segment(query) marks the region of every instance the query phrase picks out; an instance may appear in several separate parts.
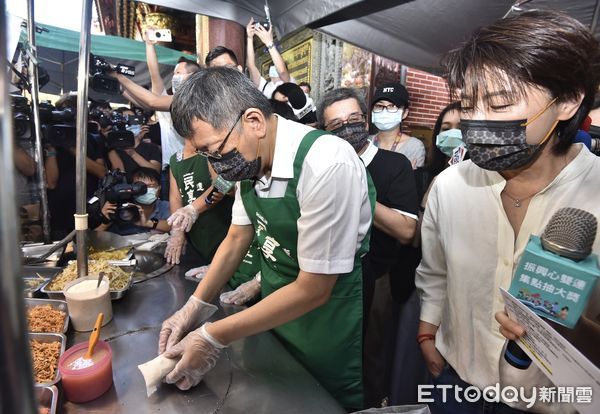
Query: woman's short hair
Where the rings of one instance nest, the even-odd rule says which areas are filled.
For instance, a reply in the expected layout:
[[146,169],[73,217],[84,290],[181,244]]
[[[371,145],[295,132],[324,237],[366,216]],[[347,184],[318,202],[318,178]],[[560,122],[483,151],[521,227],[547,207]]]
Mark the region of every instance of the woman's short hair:
[[447,72],[447,79],[453,99],[462,98],[463,102],[472,101],[473,106],[481,102],[485,105],[489,105],[490,92],[500,93],[515,101],[525,97],[525,88],[532,86],[546,90],[558,103],[580,99],[583,94],[583,101],[573,117],[558,124],[559,141],[554,148],[555,154],[565,154],[572,143],[578,128],[587,115],[593,103],[600,76],[600,53],[597,41],[587,27],[573,18],[561,12],[532,10],[502,19],[475,32],[469,40],[460,47],[448,53],[443,62]]

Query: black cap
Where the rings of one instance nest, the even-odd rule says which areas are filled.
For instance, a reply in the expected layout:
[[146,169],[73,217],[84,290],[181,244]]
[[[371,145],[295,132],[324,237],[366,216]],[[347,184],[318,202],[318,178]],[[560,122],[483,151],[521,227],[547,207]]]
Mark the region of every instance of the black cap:
[[277,91],[282,94],[288,98],[288,101],[292,107],[297,110],[301,109],[307,104],[306,96],[302,90],[298,85],[294,83],[288,82],[280,85],[273,91],[273,97]]
[[398,83],[389,83],[376,88],[374,96],[372,102],[372,107],[378,101],[385,100],[389,101],[393,103],[398,107],[408,107],[409,103],[409,95],[407,90],[402,84]]

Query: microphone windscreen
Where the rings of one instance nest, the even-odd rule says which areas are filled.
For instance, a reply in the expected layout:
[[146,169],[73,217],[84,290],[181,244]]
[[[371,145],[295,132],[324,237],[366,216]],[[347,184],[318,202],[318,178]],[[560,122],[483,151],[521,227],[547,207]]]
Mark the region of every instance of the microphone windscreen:
[[548,223],[541,237],[541,241],[543,248],[561,256],[576,260],[581,260],[587,257],[591,252],[594,241],[596,237],[597,227],[597,220],[594,215],[586,211],[580,209],[569,207],[558,209]]

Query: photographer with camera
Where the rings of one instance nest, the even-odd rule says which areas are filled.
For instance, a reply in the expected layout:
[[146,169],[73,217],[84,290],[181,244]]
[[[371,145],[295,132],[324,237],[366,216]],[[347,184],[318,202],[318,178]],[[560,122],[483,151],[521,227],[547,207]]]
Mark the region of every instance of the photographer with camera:
[[159,173],[161,169],[161,155],[160,150],[154,143],[144,142],[144,138],[149,131],[149,129],[144,118],[136,115],[134,111],[128,108],[119,108],[116,112],[119,116],[112,117],[122,124],[120,127],[132,133],[134,138],[132,142],[121,144],[123,141],[117,141],[121,145],[115,145],[110,138],[107,141],[109,145],[108,158],[111,169],[118,169],[125,172],[128,182],[132,182],[134,172],[140,168],[148,168],[154,170]]
[[[255,86],[269,99],[273,97],[274,90],[280,85],[286,82],[291,82],[295,83],[295,80],[291,77],[284,61],[273,41],[273,30],[272,26],[265,27],[261,22],[255,22],[252,17],[246,27],[247,39],[247,65],[250,77]],[[269,81],[262,77],[255,63],[255,57],[253,39],[255,35],[260,39],[267,49],[271,57],[273,64],[269,69]]]
[[[77,94],[64,94],[56,103],[56,111],[51,111],[49,118],[62,118],[57,125],[52,119],[43,126],[44,136],[44,162],[48,192],[48,204],[50,215],[51,236],[53,240],[58,240],[63,238],[74,229],[74,215],[76,211],[76,148],[74,119],[76,115],[77,99]],[[104,177],[106,171],[101,149],[96,141],[88,136],[86,165],[87,177],[86,189],[88,197],[92,195],[98,187],[98,180]]]
[[[137,188],[145,188],[145,192],[133,196],[132,202],[119,202],[109,196],[106,198],[101,210],[102,223],[94,231],[107,231],[121,235],[128,235],[150,231],[167,232],[171,229],[166,219],[170,216],[169,202],[160,199],[160,176],[156,170],[148,168],[140,168],[132,174],[134,193],[139,193],[134,186],[144,183]],[[127,194],[126,190],[122,194]]]

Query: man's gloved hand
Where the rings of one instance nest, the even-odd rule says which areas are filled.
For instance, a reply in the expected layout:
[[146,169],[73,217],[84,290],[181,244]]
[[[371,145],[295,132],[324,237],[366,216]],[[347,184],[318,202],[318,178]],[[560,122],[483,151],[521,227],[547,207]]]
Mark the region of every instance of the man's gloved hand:
[[209,267],[209,265],[204,265],[206,266],[202,266],[190,269],[185,274],[186,277],[192,277],[198,280],[202,280],[208,271]]
[[199,213],[192,204],[189,204],[176,210],[167,220],[168,224],[173,228],[177,229],[181,229],[185,232],[189,232],[199,215]]
[[259,294],[261,290],[261,286],[260,282],[257,278],[253,278],[253,279],[240,285],[234,291],[225,292],[220,295],[220,301],[226,304],[243,305],[255,297]]
[[180,341],[181,338],[188,332],[196,328],[214,314],[218,310],[216,306],[201,300],[192,295],[183,307],[175,313],[169,318],[163,322],[159,337],[159,345],[158,354],[161,354],[171,348]]
[[171,234],[168,240],[164,255],[168,264],[179,264],[181,255],[183,251],[185,243],[185,234],[183,230],[175,228],[171,230]]
[[200,382],[206,373],[212,369],[216,364],[220,356],[222,349],[227,347],[220,343],[206,331],[206,327],[210,323],[205,323],[202,327],[191,332],[181,341],[163,355],[168,358],[181,358],[173,370],[165,377],[165,383],[174,384],[181,390],[187,390]]

